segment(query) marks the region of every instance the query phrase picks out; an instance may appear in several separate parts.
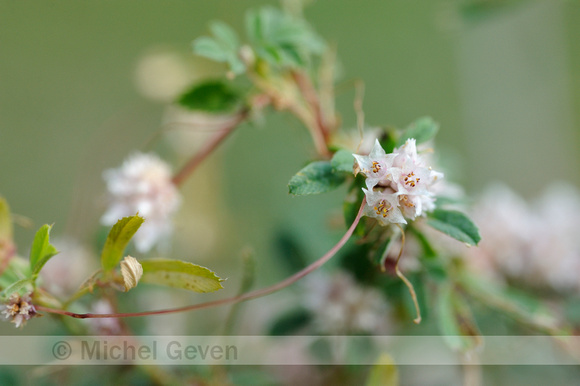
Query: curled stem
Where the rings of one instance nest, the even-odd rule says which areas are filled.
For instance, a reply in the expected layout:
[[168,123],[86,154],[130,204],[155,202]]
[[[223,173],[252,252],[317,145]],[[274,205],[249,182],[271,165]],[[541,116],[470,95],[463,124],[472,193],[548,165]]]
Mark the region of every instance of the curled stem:
[[326,254],[305,268],[284,280],[271,286],[232,297],[203,303],[176,308],[160,310],[129,313],[97,314],[90,313],[80,314],[63,310],[53,309],[41,306],[35,307],[40,311],[68,316],[79,319],[100,318],[117,318],[138,317],[155,315],[170,314],[214,307],[229,304],[233,304],[265,296],[285,288],[293,284],[322,266],[334,256],[344,245],[351,237],[362,215],[363,209],[366,203],[366,199],[363,199],[357,215],[351,226],[335,246],[329,250]]
[[181,185],[185,180],[203,161],[239,124],[245,120],[248,115],[249,111],[248,109],[243,109],[233,120],[233,121],[224,128],[213,138],[183,166],[179,172],[173,177],[172,182],[177,186]]
[[414,304],[416,310],[417,316],[413,321],[416,324],[420,324],[422,319],[420,309],[417,298],[416,293],[412,284],[404,275],[399,268],[399,263],[401,258],[405,243],[405,235],[404,231],[401,226],[397,224],[401,231],[402,236],[401,237],[401,246],[396,262],[395,267],[395,271],[397,275],[405,284],[408,288]]

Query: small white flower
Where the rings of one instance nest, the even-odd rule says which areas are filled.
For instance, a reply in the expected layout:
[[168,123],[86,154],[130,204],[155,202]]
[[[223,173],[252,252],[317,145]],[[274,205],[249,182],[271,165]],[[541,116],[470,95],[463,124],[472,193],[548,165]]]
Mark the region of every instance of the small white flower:
[[443,174],[432,170],[427,164],[425,157],[417,152],[415,139],[408,139],[405,144],[387,155],[377,139],[370,154],[366,156],[353,154],[361,171],[366,177],[366,184],[368,189],[364,189],[367,201],[364,214],[368,216],[377,218],[382,225],[387,225],[391,223],[406,223],[405,217],[412,220],[435,208],[433,185],[436,181],[442,178]]
[[394,193],[389,193],[388,189],[380,191],[367,190],[363,188],[363,192],[365,193],[367,204],[364,209],[364,215],[371,217],[377,218],[382,225],[387,225],[391,223],[400,223],[407,224],[398,206],[399,204],[399,197]]
[[154,245],[166,240],[173,231],[172,218],[179,206],[181,200],[178,190],[171,180],[172,176],[170,166],[154,154],[135,153],[128,158],[120,168],[107,170],[103,175],[106,181],[110,199],[110,206],[101,219],[103,225],[113,225],[122,217],[134,215],[138,212],[146,220],[134,237],[136,247],[139,252],[148,252]]
[[24,326],[26,322],[37,314],[36,310],[32,303],[29,294],[21,296],[17,293],[13,293],[10,297],[7,304],[0,306],[2,309],[1,313],[6,321],[10,320],[14,324],[16,328]]
[[361,171],[367,178],[366,182],[368,189],[373,189],[381,180],[388,180],[389,177],[388,172],[392,164],[393,155],[387,155],[376,138],[374,146],[369,155],[365,156],[354,154],[353,155],[358,163]]

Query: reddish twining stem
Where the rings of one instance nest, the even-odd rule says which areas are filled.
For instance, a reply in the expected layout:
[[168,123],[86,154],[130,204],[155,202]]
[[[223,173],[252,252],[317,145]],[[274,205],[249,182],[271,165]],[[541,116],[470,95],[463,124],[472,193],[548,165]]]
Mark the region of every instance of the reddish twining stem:
[[293,71],[292,75],[296,83],[301,91],[304,98],[309,105],[315,117],[316,123],[325,143],[328,144],[330,131],[325,121],[317,92],[309,78],[304,73]]
[[218,132],[216,136],[214,137],[184,165],[178,173],[173,177],[172,182],[177,186],[181,185],[185,180],[203,161],[239,124],[245,120],[250,110],[246,109],[238,113],[231,122]]
[[350,227],[338,243],[319,259],[297,273],[278,283],[268,287],[243,294],[233,297],[182,307],[170,309],[151,311],[128,313],[106,314],[96,314],[88,313],[82,314],[40,306],[36,306],[36,310],[68,316],[81,319],[94,318],[117,318],[138,317],[176,313],[214,307],[223,305],[236,303],[262,297],[287,287],[319,268],[333,257],[344,245],[352,235],[361,218],[366,199],[363,199],[361,206],[355,219]]

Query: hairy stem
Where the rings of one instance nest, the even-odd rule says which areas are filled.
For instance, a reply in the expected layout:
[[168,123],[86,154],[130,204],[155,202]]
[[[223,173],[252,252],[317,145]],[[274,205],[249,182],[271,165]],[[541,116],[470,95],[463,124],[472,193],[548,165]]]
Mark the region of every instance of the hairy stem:
[[177,174],[173,177],[172,182],[177,186],[181,185],[185,180],[203,161],[208,155],[212,153],[215,149],[239,124],[245,120],[249,112],[249,109],[245,109],[236,115],[232,122],[225,127],[213,138],[185,164]]
[[302,270],[282,281],[268,287],[232,297],[183,307],[153,311],[149,311],[129,313],[97,314],[89,313],[81,314],[39,306],[36,308],[40,311],[64,315],[80,319],[97,318],[117,318],[138,317],[176,313],[214,307],[229,304],[237,303],[265,296],[285,288],[291,285],[319,268],[333,257],[344,245],[351,237],[362,215],[363,209],[366,203],[366,199],[363,199],[361,206],[355,219],[350,227],[336,245],[320,258]]

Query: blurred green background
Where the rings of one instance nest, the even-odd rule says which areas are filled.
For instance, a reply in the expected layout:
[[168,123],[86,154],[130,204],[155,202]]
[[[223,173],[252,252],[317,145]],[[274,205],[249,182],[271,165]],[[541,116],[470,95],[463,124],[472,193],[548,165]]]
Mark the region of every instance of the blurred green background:
[[[362,79],[366,84],[364,107],[368,126],[390,124],[403,127],[420,116],[430,115],[442,125],[437,140],[448,175],[474,195],[492,181],[504,181],[526,197],[533,197],[552,182],[561,179],[580,186],[580,49],[580,1],[570,0],[374,0],[317,0],[306,11],[306,16],[319,33],[337,46],[342,72],[338,106],[344,128],[355,127],[352,79]],[[136,85],[136,67],[145,54],[158,47],[167,47],[191,56],[191,40],[206,33],[208,20],[221,19],[242,30],[244,10],[274,1],[158,1],[123,0],[109,1],[24,1],[0,0],[0,194],[6,197],[16,213],[33,219],[34,229],[16,229],[22,255],[26,255],[35,229],[43,223],[55,223],[53,235],[68,234],[92,242],[104,204],[103,169],[117,166],[132,151],[145,148],[146,142],[160,127],[166,106],[143,97]],[[272,257],[278,235],[287,231],[296,235],[313,260],[335,243],[342,231],[340,226],[329,226],[339,214],[344,190],[317,197],[291,198],[287,193],[286,181],[314,154],[307,133],[292,116],[269,114],[262,127],[243,126],[184,187],[185,210],[179,215],[175,248],[171,257],[188,259],[215,269],[223,277],[229,277],[227,292],[236,292],[240,269],[240,250],[248,245],[254,249],[262,284],[272,283],[278,274]],[[26,333],[41,332],[40,323],[32,323]],[[167,153],[168,143],[160,142],[155,149]],[[2,333],[13,333],[13,326],[2,325]],[[176,168],[184,158],[172,157]],[[195,301],[208,298],[196,294]]]
[[[366,84],[364,107],[368,125],[390,124],[403,127],[419,116],[430,115],[442,125],[437,141],[450,179],[463,183],[469,192],[475,194],[492,181],[505,181],[526,197],[532,197],[554,180],[566,180],[578,186],[580,101],[580,1],[455,0],[405,1],[344,1],[318,0],[306,9],[306,16],[323,36],[336,44],[343,74],[337,102],[344,128],[355,127],[352,79],[363,79]],[[191,40],[206,33],[209,20],[221,19],[242,30],[245,9],[275,2],[257,1],[36,1],[4,1],[0,2],[0,160],[0,193],[8,199],[15,213],[31,218],[36,225],[55,222],[54,235],[68,233],[85,240],[92,240],[104,207],[103,169],[117,166],[132,150],[143,149],[150,136],[159,130],[166,105],[148,100],[137,90],[135,70],[143,55],[158,47],[168,47],[191,56]],[[334,243],[341,227],[328,230],[329,216],[339,215],[343,190],[320,197],[293,198],[287,195],[286,181],[314,154],[306,132],[292,116],[270,114],[262,127],[243,126],[185,186],[185,202],[203,201],[203,205],[187,204],[179,219],[175,256],[225,268],[221,275],[234,278],[239,272],[239,264],[220,263],[219,255],[236,253],[244,246],[252,246],[263,261],[268,261],[275,234],[289,230],[298,234],[312,256],[320,255]],[[34,229],[18,229],[17,237],[24,255]],[[204,247],[195,248],[195,233]],[[184,158],[172,157],[176,168]],[[169,145],[161,143],[156,148],[163,151]]]
[[[365,110],[368,124],[391,124],[403,126],[421,115],[431,115],[443,126],[437,143],[452,154],[458,178],[474,193],[494,179],[508,182],[526,196],[531,196],[549,180],[564,179],[578,184],[580,97],[580,54],[577,46],[580,36],[580,6],[578,1],[521,1],[497,0],[465,1],[436,0],[424,1],[341,1],[319,0],[307,9],[306,16],[324,37],[337,44],[345,80],[360,78],[366,82]],[[60,230],[70,214],[75,190],[87,194],[101,188],[100,170],[117,165],[128,151],[142,147],[147,137],[159,128],[163,106],[146,101],[135,88],[135,68],[141,56],[154,46],[169,46],[189,54],[191,40],[205,32],[208,20],[221,19],[241,28],[245,9],[273,1],[92,1],[4,1],[0,1],[0,123],[1,191],[16,212],[33,218],[37,222],[55,222]],[[284,182],[304,159],[303,139],[291,139],[301,135],[293,119],[269,121],[259,135],[268,149],[247,150],[242,147],[257,135],[249,128],[228,146],[232,156],[257,165],[268,161],[257,156],[264,153],[283,167],[279,180]],[[354,126],[351,90],[344,86],[338,101],[345,128]],[[287,141],[283,159],[276,157],[279,137]],[[292,137],[283,133],[288,127],[294,127]],[[284,185],[275,191],[284,193]]]

